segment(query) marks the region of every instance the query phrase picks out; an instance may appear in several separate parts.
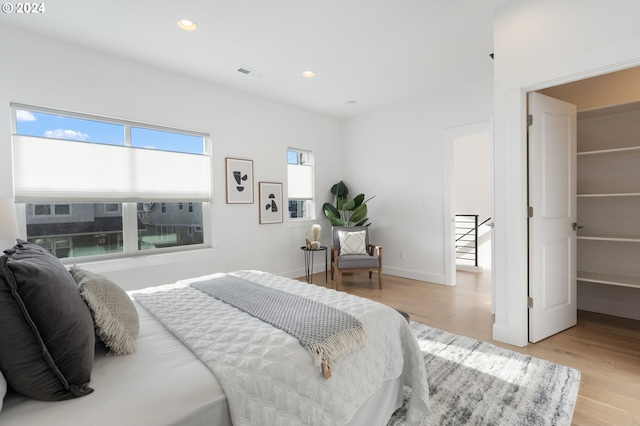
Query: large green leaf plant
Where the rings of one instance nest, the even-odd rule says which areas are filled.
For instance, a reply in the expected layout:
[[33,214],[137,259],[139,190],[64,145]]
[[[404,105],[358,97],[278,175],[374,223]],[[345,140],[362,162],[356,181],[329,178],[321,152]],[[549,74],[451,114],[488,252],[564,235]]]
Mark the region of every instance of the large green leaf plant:
[[325,216],[333,226],[368,226],[367,207],[366,203],[376,196],[365,200],[364,194],[359,194],[353,200],[348,200],[348,189],[345,183],[341,181],[332,186],[331,191],[334,196],[335,205],[328,203],[323,203],[323,212]]

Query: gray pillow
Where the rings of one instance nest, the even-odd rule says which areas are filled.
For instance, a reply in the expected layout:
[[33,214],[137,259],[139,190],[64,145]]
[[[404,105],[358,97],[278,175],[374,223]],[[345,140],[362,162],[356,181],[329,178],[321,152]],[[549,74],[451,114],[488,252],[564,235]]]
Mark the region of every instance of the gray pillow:
[[135,306],[126,292],[112,281],[105,277],[74,266],[69,271],[80,289],[80,294],[90,309],[94,322],[96,334],[109,349],[111,354],[118,355],[133,353],[136,349],[135,340],[139,332],[139,318]]
[[7,384],[5,379],[0,370],[0,412],[3,404],[3,400],[6,394],[7,390]]
[[44,249],[34,244],[19,240],[17,244],[0,257],[0,343],[0,368],[6,379],[9,387],[24,395],[35,399],[53,401],[69,399],[86,395],[94,391],[88,385],[93,367],[95,344],[95,336],[90,311],[82,299],[73,278],[59,260]]

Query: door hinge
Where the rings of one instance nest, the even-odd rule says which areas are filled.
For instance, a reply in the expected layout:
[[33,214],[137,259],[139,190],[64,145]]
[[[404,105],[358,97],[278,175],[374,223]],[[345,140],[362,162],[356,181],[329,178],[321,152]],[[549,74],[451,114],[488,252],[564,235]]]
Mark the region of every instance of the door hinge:
[[533,124],[533,118],[532,114],[529,114],[527,117],[527,125],[530,126]]
[[527,305],[529,309],[533,308],[533,299],[532,297],[528,297],[527,301]]
[[529,218],[532,218],[534,214],[533,209],[533,207],[532,206],[528,206],[528,211],[527,213]]

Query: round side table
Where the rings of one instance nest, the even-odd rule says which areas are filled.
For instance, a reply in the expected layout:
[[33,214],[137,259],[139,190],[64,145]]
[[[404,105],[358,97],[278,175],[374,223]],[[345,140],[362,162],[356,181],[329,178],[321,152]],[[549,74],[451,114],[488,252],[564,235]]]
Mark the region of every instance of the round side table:
[[325,282],[327,282],[327,246],[321,246],[316,249],[309,249],[305,246],[302,246],[301,249],[304,255],[306,279],[308,283],[312,283],[313,268],[315,251],[316,252],[324,251],[325,259]]

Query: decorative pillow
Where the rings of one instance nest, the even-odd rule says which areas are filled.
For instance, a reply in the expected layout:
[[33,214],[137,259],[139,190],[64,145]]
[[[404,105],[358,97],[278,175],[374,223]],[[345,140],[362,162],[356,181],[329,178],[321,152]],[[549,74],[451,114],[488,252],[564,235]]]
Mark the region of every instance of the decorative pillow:
[[6,396],[7,388],[7,383],[4,377],[0,371],[0,412],[2,409],[3,401],[5,394]]
[[94,391],[88,386],[94,362],[95,336],[90,311],[84,302],[72,277],[60,261],[46,250],[34,244],[19,240],[17,244],[0,257],[0,343],[0,369],[4,375],[9,387],[24,395],[35,399],[51,401],[65,400],[86,395]]
[[365,240],[366,242],[366,231],[338,231],[338,233],[340,244],[340,255],[346,255],[367,254]]
[[80,294],[90,309],[94,322],[96,334],[109,349],[111,354],[118,355],[133,353],[136,349],[135,339],[139,332],[139,317],[135,306],[126,292],[111,280],[105,277],[79,268],[74,266],[70,271],[80,290]]

